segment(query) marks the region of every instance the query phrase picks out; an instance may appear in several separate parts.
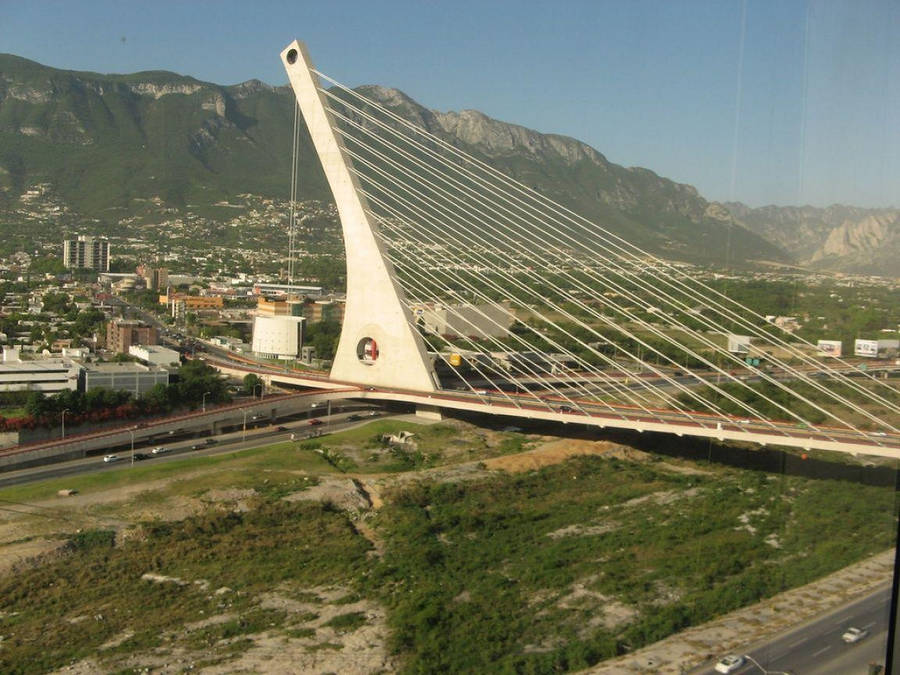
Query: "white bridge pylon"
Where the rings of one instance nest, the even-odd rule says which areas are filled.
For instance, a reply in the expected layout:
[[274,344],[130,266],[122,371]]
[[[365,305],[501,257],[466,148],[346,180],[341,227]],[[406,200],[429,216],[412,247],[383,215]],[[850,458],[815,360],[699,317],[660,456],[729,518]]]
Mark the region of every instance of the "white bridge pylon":
[[348,169],[349,160],[342,139],[336,132],[333,117],[323,101],[318,80],[304,45],[295,40],[280,55],[335,200],[342,228],[347,264],[347,297],[342,330],[331,373],[333,379],[377,386],[395,387],[421,391],[434,391],[439,384],[421,337],[415,330],[411,313],[377,233],[377,225],[370,220],[368,204],[355,175]]
[[[280,55],[338,208],[346,251],[347,301],[342,331],[330,379],[387,391],[405,390],[422,404],[473,410],[517,410],[516,415],[574,421],[573,414],[592,424],[769,443],[781,436],[786,444],[829,449],[890,448],[894,455],[900,440],[900,394],[890,382],[838,359],[816,358],[813,345],[772,325],[758,313],[730,299],[680,267],[655,256],[458,148],[443,119],[423,113],[418,125],[393,111],[410,103],[397,94],[349,88],[314,69],[303,45],[295,40]],[[732,336],[741,337],[750,353],[737,353],[727,346]]]

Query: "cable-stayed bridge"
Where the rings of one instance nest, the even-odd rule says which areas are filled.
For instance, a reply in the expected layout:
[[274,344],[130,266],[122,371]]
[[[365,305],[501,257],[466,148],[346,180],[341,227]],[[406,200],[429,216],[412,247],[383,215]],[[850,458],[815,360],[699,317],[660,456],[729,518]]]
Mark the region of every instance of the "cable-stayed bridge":
[[[834,358],[817,358],[812,347],[669,262],[652,255],[528,186],[527,177],[511,178],[455,146],[451,136],[434,121],[413,124],[390,108],[315,71],[303,45],[295,41],[280,54],[298,102],[294,141],[295,168],[301,113],[335,198],[345,241],[347,268],[347,301],[342,331],[329,379],[331,385],[358,385],[362,397],[408,401],[424,409],[448,408],[617,428],[900,457],[900,397],[889,381]],[[293,283],[296,170],[292,178],[290,276]],[[273,381],[317,383],[316,378],[273,372],[266,376]],[[746,353],[733,353],[726,342],[730,334],[750,338]],[[747,357],[765,360],[757,366],[748,366]]]

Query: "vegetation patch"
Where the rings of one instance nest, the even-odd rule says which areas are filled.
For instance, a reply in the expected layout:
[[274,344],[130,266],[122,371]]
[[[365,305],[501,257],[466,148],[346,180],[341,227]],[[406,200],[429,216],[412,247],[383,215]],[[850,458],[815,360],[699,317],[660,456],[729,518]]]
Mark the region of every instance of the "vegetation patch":
[[[316,504],[272,501],[244,513],[211,511],[176,523],[145,523],[143,536],[113,549],[106,531],[79,534],[63,559],[0,580],[0,632],[5,636],[0,654],[0,673],[45,672],[89,656],[97,659],[100,646],[131,629],[135,634],[110,652],[146,650],[164,645],[191,649],[280,626],[284,614],[276,610],[261,610],[253,604],[254,595],[285,581],[304,586],[351,581],[364,570],[369,542],[357,535],[343,514]],[[185,634],[184,625],[225,612],[236,614],[234,619]],[[183,583],[156,583],[140,580],[148,572],[170,577]],[[213,591],[224,586],[234,590],[220,594]]]
[[[391,492],[376,520],[387,549],[365,586],[389,607],[393,650],[405,657],[409,671],[495,671],[554,672],[581,668],[650,643],[690,626],[820,577],[893,544],[893,491],[837,481],[816,481],[745,471],[718,470],[706,476],[679,474],[655,466],[599,457],[581,457],[537,471],[457,484],[421,482]],[[774,532],[779,536],[780,549],[765,541]]]
[[366,615],[362,612],[351,612],[340,614],[327,621],[322,625],[330,627],[339,632],[352,632],[366,623]]

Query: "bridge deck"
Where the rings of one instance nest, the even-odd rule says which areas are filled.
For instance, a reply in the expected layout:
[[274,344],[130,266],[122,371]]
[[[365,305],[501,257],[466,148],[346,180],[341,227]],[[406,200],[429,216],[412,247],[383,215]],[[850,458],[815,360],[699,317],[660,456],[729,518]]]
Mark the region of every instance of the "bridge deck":
[[[690,421],[675,411],[653,411],[653,419],[644,410],[622,405],[578,402],[583,411],[564,412],[558,409],[560,402],[547,401],[545,405],[538,406],[533,397],[513,394],[474,394],[450,391],[427,393],[370,387],[359,391],[359,397],[374,400],[399,401],[421,406],[585,425],[601,428],[615,428],[646,432],[655,432],[712,439],[749,442],[761,445],[773,445],[895,458],[900,458],[900,437],[892,434],[870,434],[867,438],[853,431],[827,427],[804,429],[795,424],[734,418],[732,422],[722,422],[720,418],[698,412]],[[351,388],[357,385],[329,380],[320,374],[301,375],[274,370],[207,360],[210,364],[224,371],[236,374],[255,372],[268,382],[315,388]]]

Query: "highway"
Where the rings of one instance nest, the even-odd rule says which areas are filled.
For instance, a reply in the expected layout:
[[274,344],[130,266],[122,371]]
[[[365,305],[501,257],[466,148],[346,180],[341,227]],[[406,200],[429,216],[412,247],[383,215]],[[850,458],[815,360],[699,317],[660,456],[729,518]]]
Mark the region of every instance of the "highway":
[[[750,647],[748,651],[734,652],[750,657],[758,666],[748,659],[744,666],[733,672],[742,674],[790,672],[799,675],[867,675],[870,662],[884,663],[885,658],[891,589],[889,585],[871,594],[857,600],[763,644]],[[841,635],[851,626],[868,630],[868,636],[853,645],[842,642]],[[696,675],[716,675],[712,662],[690,672]]]
[[[168,443],[160,440],[135,446],[135,454],[147,455],[146,459],[133,461],[134,465],[156,464],[183,458],[187,455],[194,456],[208,456],[254,448],[266,444],[289,441],[293,433],[296,441],[344,429],[364,422],[347,419],[363,410],[348,410],[344,412],[331,414],[328,418],[318,417],[324,421],[318,425],[311,425],[308,419],[288,422],[277,426],[268,424],[255,428],[248,427],[245,441],[243,431],[236,431],[214,437],[215,444],[206,445],[205,438],[196,438]],[[130,451],[118,452],[119,462],[104,463],[102,455],[13,471],[0,474],[0,488],[50,479],[103,471],[124,470],[133,465]],[[169,452],[156,455],[151,454],[152,447],[165,446]],[[323,408],[317,413],[324,416],[327,409]],[[283,432],[277,427],[285,427]],[[364,420],[373,419],[374,415]]]

